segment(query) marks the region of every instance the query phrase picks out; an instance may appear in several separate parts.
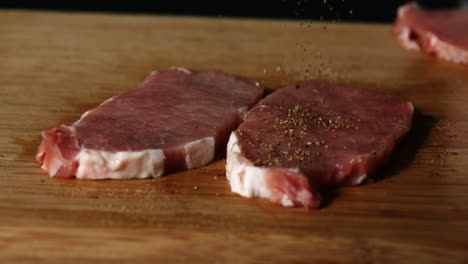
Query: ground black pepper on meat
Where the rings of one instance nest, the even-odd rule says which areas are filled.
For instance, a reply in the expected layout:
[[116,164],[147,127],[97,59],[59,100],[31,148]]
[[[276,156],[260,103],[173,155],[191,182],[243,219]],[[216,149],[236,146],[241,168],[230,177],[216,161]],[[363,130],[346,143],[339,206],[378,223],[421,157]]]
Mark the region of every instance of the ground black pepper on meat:
[[[361,120],[351,120],[334,113],[318,114],[309,109],[312,105],[308,104],[304,107],[299,105],[292,105],[285,110],[283,106],[277,106],[277,116],[271,126],[264,128],[264,133],[259,133],[259,135],[274,134],[283,134],[284,136],[276,139],[271,143],[266,143],[263,136],[257,136],[253,138],[245,138],[245,142],[255,148],[255,152],[258,157],[253,163],[258,166],[300,166],[301,163],[309,161],[321,156],[323,151],[329,148],[331,143],[319,138],[313,138],[302,144],[304,137],[306,141],[315,128],[322,128],[329,129],[331,134],[337,129],[354,129],[357,127],[353,124]],[[287,147],[283,146],[280,147],[280,140],[287,138]],[[240,129],[237,133],[241,138],[245,135]],[[319,102],[324,103],[323,97]],[[296,89],[300,86],[296,84]]]

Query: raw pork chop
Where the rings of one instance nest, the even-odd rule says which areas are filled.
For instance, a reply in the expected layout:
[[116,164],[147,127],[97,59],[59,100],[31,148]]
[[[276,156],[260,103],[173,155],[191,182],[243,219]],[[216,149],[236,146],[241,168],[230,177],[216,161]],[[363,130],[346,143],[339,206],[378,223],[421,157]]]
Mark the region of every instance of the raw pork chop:
[[278,90],[261,101],[247,113],[245,120],[231,135],[227,151],[227,175],[232,191],[246,197],[261,197],[286,206],[299,206],[314,208],[320,205],[320,192],[340,187],[356,185],[366,180],[390,155],[396,143],[410,130],[413,112],[412,104],[394,97],[366,90],[319,81],[305,81],[298,84]]
[[36,156],[38,163],[53,177],[100,179],[110,178],[117,179],[156,177],[168,172],[199,167],[212,161],[216,154],[224,151],[230,132],[237,128],[243,114],[261,98],[264,89],[256,82],[240,77],[218,72],[193,72],[180,68],[175,68],[152,74],[137,88],[107,100],[99,106],[83,114],[80,120],[71,125],[62,125],[42,133],[43,139]]
[[408,4],[399,8],[398,17],[394,26],[394,30],[401,44],[408,49],[419,50],[442,59],[458,63],[468,64],[468,10],[464,9],[458,10],[428,11],[421,9],[415,4]]

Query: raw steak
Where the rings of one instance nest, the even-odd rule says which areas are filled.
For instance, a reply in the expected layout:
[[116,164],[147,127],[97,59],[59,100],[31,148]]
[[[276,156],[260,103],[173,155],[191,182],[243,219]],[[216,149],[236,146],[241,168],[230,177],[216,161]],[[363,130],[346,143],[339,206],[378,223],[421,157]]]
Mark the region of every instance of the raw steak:
[[428,11],[420,8],[415,4],[408,4],[399,8],[398,17],[394,26],[394,30],[401,44],[408,49],[419,50],[442,59],[458,63],[468,64],[468,10],[464,9],[456,10]]
[[109,99],[97,107],[83,114],[80,120],[71,125],[62,125],[42,133],[43,139],[36,156],[38,163],[53,177],[100,179],[120,179],[156,177],[168,172],[199,167],[212,161],[216,154],[224,151],[229,135],[239,125],[243,114],[261,98],[264,89],[257,83],[245,78],[219,72],[193,72],[179,67],[152,74],[136,88],[118,96]]
[[306,81],[278,90],[261,101],[247,113],[244,122],[231,134],[227,151],[227,175],[232,191],[246,197],[261,197],[286,206],[299,206],[314,208],[320,205],[320,193],[335,188],[360,184],[368,178],[390,155],[396,143],[410,130],[413,112],[412,104],[394,97],[367,90],[332,84],[322,81]]

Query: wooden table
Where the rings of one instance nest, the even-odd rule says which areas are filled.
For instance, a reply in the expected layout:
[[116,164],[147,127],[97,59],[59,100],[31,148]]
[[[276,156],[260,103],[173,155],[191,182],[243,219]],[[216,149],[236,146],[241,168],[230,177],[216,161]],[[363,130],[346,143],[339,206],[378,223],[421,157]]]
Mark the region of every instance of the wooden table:
[[[2,10],[0,14],[0,262],[67,263],[133,261],[153,263],[262,263],[468,263],[468,67],[443,62],[400,48],[387,25],[377,25],[236,19],[37,12]],[[372,184],[339,190],[321,210],[287,209],[259,199],[243,199],[231,193],[224,174],[225,159],[208,166],[155,179],[119,181],[89,181],[50,179],[36,164],[34,158],[42,130],[77,120],[80,114],[111,96],[132,88],[153,70],[164,69],[171,66],[180,66],[198,70],[219,70],[252,77],[273,90],[303,78],[321,78],[394,94],[412,101],[417,109],[412,132],[384,168],[377,173],[378,181]]]

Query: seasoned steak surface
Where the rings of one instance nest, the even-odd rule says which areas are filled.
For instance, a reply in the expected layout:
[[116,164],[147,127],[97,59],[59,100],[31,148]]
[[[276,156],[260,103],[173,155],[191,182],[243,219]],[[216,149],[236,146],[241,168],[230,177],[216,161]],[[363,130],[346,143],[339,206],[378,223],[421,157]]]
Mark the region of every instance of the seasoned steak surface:
[[[321,191],[362,183],[390,155],[395,145],[410,129],[413,111],[413,105],[398,98],[363,89],[317,81],[306,81],[278,90],[258,103],[247,115],[244,122],[230,137],[240,151],[237,155],[228,149],[228,162],[232,160],[232,156],[240,155],[254,167],[265,170],[267,174],[277,169],[287,169],[294,170],[305,177],[312,190]],[[239,177],[228,171],[229,178]],[[272,177],[269,181],[276,180]]]

